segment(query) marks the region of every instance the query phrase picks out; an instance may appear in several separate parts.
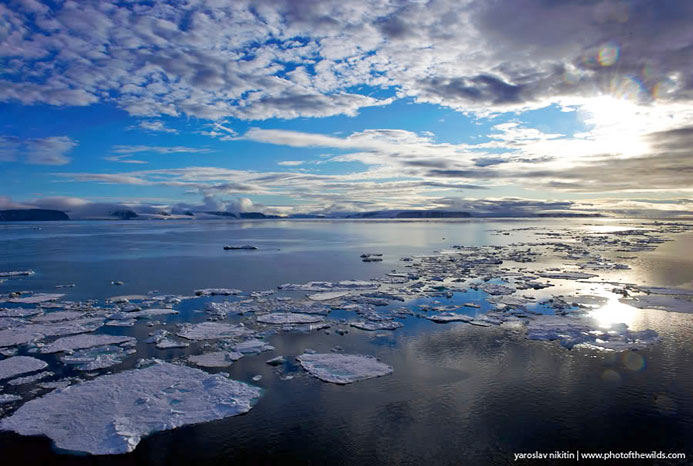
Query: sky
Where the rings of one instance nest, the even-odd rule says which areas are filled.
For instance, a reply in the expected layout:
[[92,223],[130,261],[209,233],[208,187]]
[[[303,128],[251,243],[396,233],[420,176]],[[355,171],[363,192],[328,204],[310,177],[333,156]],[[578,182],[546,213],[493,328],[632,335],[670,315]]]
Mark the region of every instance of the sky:
[[461,210],[482,215],[574,212],[660,216],[693,215],[693,2],[686,0],[648,1],[584,0],[323,0],[75,1],[3,0],[0,4],[0,208],[56,208],[84,216],[125,206],[141,213],[197,211],[258,211],[275,214],[336,214],[376,210],[419,209]]

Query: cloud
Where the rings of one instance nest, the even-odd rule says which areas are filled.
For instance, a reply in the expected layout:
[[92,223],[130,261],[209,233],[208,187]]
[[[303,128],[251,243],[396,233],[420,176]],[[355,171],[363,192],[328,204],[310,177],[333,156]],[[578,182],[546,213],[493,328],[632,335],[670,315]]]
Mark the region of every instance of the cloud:
[[284,161],[281,161],[277,162],[278,165],[283,166],[298,166],[302,165],[306,162],[305,161],[295,160],[288,160]]
[[[548,2],[544,0],[434,0],[398,3],[387,0],[324,0],[318,6],[311,2],[262,0],[225,2],[204,1],[172,4],[161,0],[143,3],[100,0],[77,2],[12,2],[0,6],[5,64],[0,82],[0,99],[32,104],[84,105],[111,100],[134,116],[185,115],[219,121],[228,117],[255,120],[356,114],[363,107],[388,104],[392,96],[441,105],[465,112],[487,113],[543,107],[553,102],[565,105],[596,96],[625,92],[641,103],[690,102],[693,92],[690,22],[693,18],[693,4],[685,1],[666,2],[602,0],[586,2]],[[148,130],[165,131],[154,119]],[[374,97],[374,90],[382,90],[388,97]]]
[[152,132],[160,132],[173,134],[177,134],[178,130],[171,128],[166,127],[162,121],[158,120],[144,120],[139,122],[137,126],[132,128],[137,128]]
[[188,153],[204,153],[212,151],[206,148],[200,148],[180,146],[157,146],[135,145],[116,145],[111,148],[111,151],[117,154],[151,153],[167,154]]
[[26,139],[13,136],[0,136],[0,162],[5,162],[20,161],[27,164],[36,165],[63,165],[67,164],[72,160],[66,155],[79,144],[72,139],[66,136],[59,136],[40,138],[30,138]]

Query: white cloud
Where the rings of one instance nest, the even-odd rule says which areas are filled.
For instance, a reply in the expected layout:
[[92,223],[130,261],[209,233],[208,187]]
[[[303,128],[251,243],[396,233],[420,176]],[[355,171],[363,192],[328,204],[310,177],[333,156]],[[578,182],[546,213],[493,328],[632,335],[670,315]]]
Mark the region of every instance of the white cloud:
[[32,165],[64,165],[69,163],[71,159],[66,155],[79,144],[72,139],[66,136],[57,136],[41,138],[30,138],[26,139],[12,136],[0,136],[0,162],[20,161]]

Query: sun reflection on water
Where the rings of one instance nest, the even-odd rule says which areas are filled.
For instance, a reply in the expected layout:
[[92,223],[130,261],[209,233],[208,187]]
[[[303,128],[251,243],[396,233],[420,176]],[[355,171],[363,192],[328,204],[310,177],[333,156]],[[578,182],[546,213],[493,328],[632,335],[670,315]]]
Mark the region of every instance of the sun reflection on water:
[[594,319],[601,328],[609,328],[616,324],[624,323],[630,328],[635,322],[638,315],[638,309],[620,302],[618,296],[610,296],[608,302],[603,306],[588,313],[588,316]]

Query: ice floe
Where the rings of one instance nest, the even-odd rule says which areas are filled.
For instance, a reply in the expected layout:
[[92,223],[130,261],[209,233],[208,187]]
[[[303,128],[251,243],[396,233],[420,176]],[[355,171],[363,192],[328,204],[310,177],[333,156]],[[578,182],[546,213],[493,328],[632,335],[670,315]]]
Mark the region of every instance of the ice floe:
[[0,380],[14,377],[19,375],[44,369],[49,365],[46,362],[29,356],[13,356],[0,361]]
[[93,371],[111,367],[121,363],[129,354],[134,354],[134,349],[126,350],[120,346],[108,345],[79,350],[72,353],[64,355],[61,359],[64,364],[70,365],[74,366],[77,370],[84,371]]
[[58,448],[70,451],[104,455],[126,453],[133,450],[144,436],[156,432],[173,429],[185,425],[211,421],[248,412],[261,395],[261,389],[217,374],[212,375],[198,369],[162,362],[158,362],[148,367],[102,376],[92,380],[54,391],[26,403],[11,416],[0,421],[0,429],[26,435],[44,435],[50,438]]
[[253,332],[248,329],[239,325],[221,323],[217,322],[204,322],[197,324],[184,324],[181,329],[176,335],[191,340],[204,340],[228,338],[243,336]]
[[257,322],[271,324],[298,324],[317,323],[325,320],[322,316],[313,314],[293,313],[271,313],[258,316],[257,318]]
[[200,367],[215,368],[228,367],[234,362],[243,357],[243,354],[235,351],[217,351],[188,357],[188,361]]
[[623,298],[619,299],[620,302],[641,309],[655,309],[673,312],[684,313],[693,313],[693,302],[690,298],[682,297],[677,297],[669,295],[644,295],[631,298]]
[[40,347],[40,353],[45,354],[54,353],[107,345],[127,343],[136,341],[135,337],[98,334],[83,334],[60,338],[50,343]]
[[391,374],[394,369],[390,366],[381,362],[376,357],[365,355],[339,354],[329,353],[305,353],[297,357],[297,359],[303,368],[312,375],[324,381],[339,384],[346,384]]
[[273,346],[262,340],[258,339],[250,339],[237,344],[233,346],[233,350],[239,353],[245,354],[265,352],[274,350]]
[[13,303],[28,304],[36,304],[50,301],[54,301],[61,298],[66,295],[57,293],[36,293],[29,296],[21,297],[15,297],[7,299],[7,302]]

